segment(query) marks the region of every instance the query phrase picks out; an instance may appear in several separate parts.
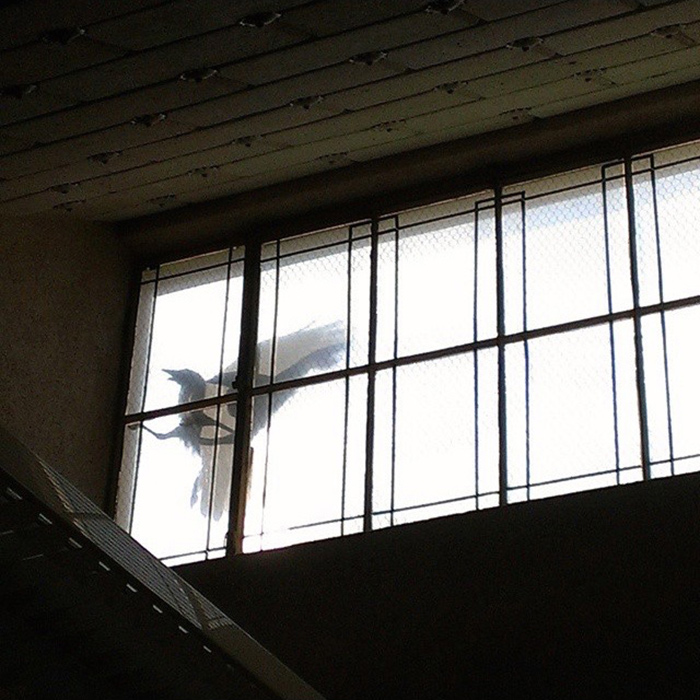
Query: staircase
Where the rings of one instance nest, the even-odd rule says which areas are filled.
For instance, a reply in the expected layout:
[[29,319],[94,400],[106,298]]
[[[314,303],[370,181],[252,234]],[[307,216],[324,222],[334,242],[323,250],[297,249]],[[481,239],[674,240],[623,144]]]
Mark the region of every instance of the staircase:
[[324,700],[321,696],[183,580],[148,553],[70,483],[0,428],[0,669],[0,699],[123,700],[163,698],[209,700],[237,699],[242,700]]

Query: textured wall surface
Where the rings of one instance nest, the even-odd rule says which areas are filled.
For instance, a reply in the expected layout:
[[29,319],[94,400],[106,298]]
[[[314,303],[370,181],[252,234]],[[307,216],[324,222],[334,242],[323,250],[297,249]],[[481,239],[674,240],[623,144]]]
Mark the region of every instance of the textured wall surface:
[[700,620],[700,474],[689,475],[528,503],[250,555],[180,567],[178,572],[331,700],[394,698],[425,700],[476,698],[696,697],[700,673],[700,647],[697,631]]
[[128,255],[109,229],[96,225],[49,218],[35,219],[11,219],[0,222],[0,422],[28,447],[69,478],[99,505],[103,505],[112,453],[130,270]]

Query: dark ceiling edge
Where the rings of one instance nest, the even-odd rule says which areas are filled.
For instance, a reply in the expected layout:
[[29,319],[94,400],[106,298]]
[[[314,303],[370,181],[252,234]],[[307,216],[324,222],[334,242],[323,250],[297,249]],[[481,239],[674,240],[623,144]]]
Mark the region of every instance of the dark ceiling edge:
[[256,238],[274,238],[328,227],[486,188],[498,181],[504,184],[570,167],[577,167],[700,137],[700,80],[532,122],[391,156],[293,180],[239,194],[116,223],[115,231],[142,262],[155,262],[182,255],[194,254]]

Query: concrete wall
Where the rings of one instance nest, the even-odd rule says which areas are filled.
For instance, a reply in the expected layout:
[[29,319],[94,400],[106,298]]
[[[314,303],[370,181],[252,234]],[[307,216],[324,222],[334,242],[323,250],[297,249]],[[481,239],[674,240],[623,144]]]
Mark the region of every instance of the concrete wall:
[[103,506],[111,464],[130,271],[129,257],[112,232],[106,227],[59,218],[9,219],[0,223],[0,422],[28,447],[68,477],[97,503]]
[[700,676],[700,475],[693,474],[408,525],[378,532],[183,567],[177,571],[331,700],[406,698],[421,700],[508,697],[554,698],[559,697],[695,697]]

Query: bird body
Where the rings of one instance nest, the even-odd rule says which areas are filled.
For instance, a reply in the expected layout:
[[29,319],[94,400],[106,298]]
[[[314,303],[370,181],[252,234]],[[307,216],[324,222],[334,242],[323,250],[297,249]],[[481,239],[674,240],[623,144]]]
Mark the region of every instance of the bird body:
[[[313,372],[330,371],[337,368],[346,349],[346,331],[343,323],[337,322],[321,326],[311,326],[277,338],[275,344],[274,377],[261,371],[255,375],[255,386],[263,386],[303,377]],[[211,481],[215,456],[213,446],[234,443],[234,430],[206,414],[204,409],[182,412],[179,424],[170,432],[160,433],[143,424],[143,429],[159,440],[177,439],[201,459],[201,469],[194,481],[189,504],[194,507],[198,501],[203,515],[218,521],[227,509],[229,493],[219,493],[215,488],[211,505]],[[202,400],[207,396],[207,385],[234,387],[237,375],[237,363],[233,363],[217,375],[207,380],[192,369],[163,369],[171,381],[176,382],[180,387],[177,404],[182,405]],[[258,363],[272,366],[272,339],[258,344],[257,351]],[[277,410],[292,396],[292,391],[280,393],[273,410]],[[252,426],[251,439],[265,427],[267,421],[256,420]],[[203,432],[209,426],[216,437],[204,437]],[[235,417],[235,404],[228,404],[227,411]],[[217,434],[219,430],[224,430],[228,434]]]

